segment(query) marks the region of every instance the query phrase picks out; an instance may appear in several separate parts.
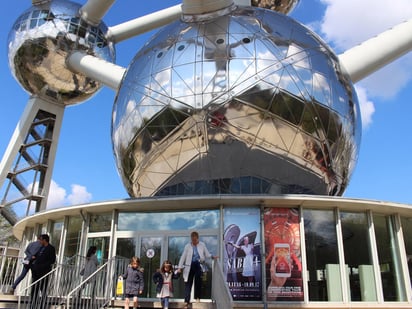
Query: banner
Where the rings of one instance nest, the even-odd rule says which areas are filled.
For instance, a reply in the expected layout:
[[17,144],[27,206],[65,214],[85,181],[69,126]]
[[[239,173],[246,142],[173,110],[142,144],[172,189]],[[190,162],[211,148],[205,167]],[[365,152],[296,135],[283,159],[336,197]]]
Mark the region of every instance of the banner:
[[266,273],[267,301],[303,301],[303,288],[300,241],[299,214],[298,209],[292,208],[266,208],[264,211],[264,227],[266,255],[265,265],[266,267]]
[[224,236],[224,273],[226,277],[226,281],[234,300],[261,300],[261,279],[260,230],[260,210],[257,208],[239,208],[233,209],[229,208],[224,210],[224,225],[225,229]]

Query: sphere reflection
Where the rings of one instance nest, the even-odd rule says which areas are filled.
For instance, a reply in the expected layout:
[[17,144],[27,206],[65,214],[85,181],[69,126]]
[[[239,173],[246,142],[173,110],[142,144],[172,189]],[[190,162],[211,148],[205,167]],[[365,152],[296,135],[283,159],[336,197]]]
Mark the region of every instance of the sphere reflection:
[[100,88],[100,84],[81,74],[74,73],[66,67],[67,56],[73,51],[83,51],[87,53],[109,61],[114,61],[114,46],[106,40],[107,27],[103,23],[96,27],[89,24],[78,16],[81,5],[68,1],[56,0],[33,6],[24,12],[15,22],[9,34],[8,47],[9,64],[13,75],[23,88],[30,93],[55,100],[65,104],[71,104],[83,101],[89,98]]
[[112,140],[118,168],[129,194],[134,197],[155,195],[236,193],[282,194],[293,193],[338,195],[344,192],[357,159],[361,128],[358,102],[352,83],[342,70],[336,56],[314,33],[285,15],[269,10],[250,7],[240,8],[206,23],[186,23],[178,21],[162,29],[138,53],[128,68],[114,105],[112,127]]
[[252,6],[254,6],[272,10],[285,14],[287,14],[291,12],[295,7],[298,4],[299,0],[252,0],[251,2]]

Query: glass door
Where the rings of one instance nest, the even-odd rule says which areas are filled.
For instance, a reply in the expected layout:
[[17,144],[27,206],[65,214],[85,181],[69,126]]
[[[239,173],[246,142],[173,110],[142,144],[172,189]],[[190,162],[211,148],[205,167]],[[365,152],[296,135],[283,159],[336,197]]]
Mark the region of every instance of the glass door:
[[92,246],[96,246],[97,250],[96,255],[100,265],[104,263],[108,260],[109,252],[110,241],[110,237],[97,237],[93,238],[88,238],[87,246],[86,251]]
[[[175,270],[178,266],[179,260],[184,250],[185,245],[190,242],[190,236],[169,236],[168,239],[168,258],[172,263]],[[207,299],[211,298],[211,292],[212,272],[211,261],[206,261],[207,266],[202,276],[202,298]],[[207,248],[212,255],[218,255],[218,237],[214,235],[206,236],[201,235],[199,239],[204,242]],[[174,298],[184,298],[184,281],[181,275],[179,279],[174,281]]]
[[[168,240],[168,258],[172,263],[174,269],[177,269],[178,264],[181,256],[183,252],[185,245],[190,242],[190,236],[171,236]],[[183,299],[184,297],[184,282],[181,274],[181,276],[179,279],[174,281],[174,298]]]
[[156,287],[153,282],[152,279],[153,274],[159,269],[161,263],[162,245],[163,241],[163,237],[157,236],[142,236],[140,244],[140,256],[141,266],[144,270],[144,279],[145,285],[142,297],[152,298],[156,298]]

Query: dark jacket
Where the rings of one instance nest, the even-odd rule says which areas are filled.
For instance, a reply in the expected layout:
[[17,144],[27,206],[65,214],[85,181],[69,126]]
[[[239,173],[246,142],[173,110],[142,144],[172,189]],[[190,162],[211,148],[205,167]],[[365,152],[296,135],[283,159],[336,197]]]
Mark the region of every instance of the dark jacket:
[[33,277],[38,279],[48,273],[52,269],[52,265],[55,263],[56,259],[56,253],[55,248],[53,245],[49,244],[48,245],[40,249],[36,254],[31,266]]
[[143,273],[137,268],[135,269],[131,267],[128,267],[125,273],[122,277],[125,279],[124,284],[125,284],[125,288],[124,290],[125,294],[139,295],[139,291],[143,291],[144,287],[144,282]]
[[[156,293],[160,293],[161,292],[164,280],[163,274],[159,271],[155,272],[152,279],[153,279],[153,281],[156,285]],[[178,274],[177,274],[173,272],[172,273],[172,279],[178,279],[180,276],[179,272]],[[173,283],[170,287],[170,290],[173,291]]]

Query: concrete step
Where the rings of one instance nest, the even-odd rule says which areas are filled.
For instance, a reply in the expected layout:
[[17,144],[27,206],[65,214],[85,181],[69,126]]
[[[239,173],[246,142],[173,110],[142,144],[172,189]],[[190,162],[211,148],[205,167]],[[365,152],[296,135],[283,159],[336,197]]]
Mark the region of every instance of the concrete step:
[[[156,299],[139,299],[139,308],[162,308],[160,300]],[[215,309],[215,304],[210,301],[212,300],[200,300],[200,302],[193,302],[189,308],[198,309]],[[182,300],[177,300],[171,299],[169,303],[169,308],[187,308]],[[114,299],[110,304],[109,308],[124,308],[125,300]],[[132,303],[129,304],[132,305]]]
[[18,297],[14,295],[2,294],[0,294],[0,308],[3,309],[13,309],[18,308]]

